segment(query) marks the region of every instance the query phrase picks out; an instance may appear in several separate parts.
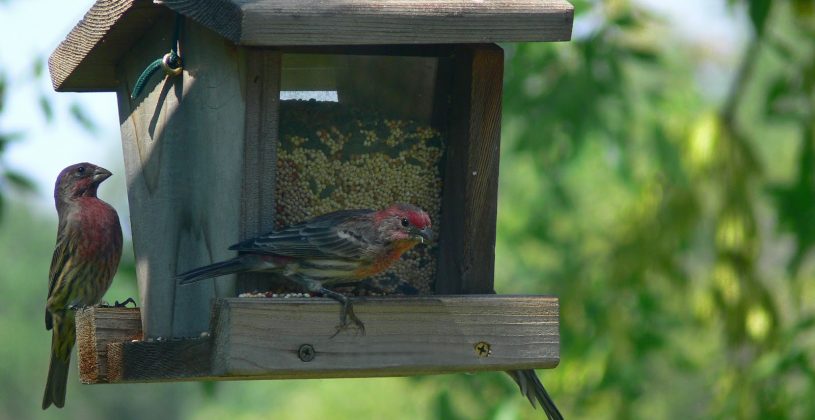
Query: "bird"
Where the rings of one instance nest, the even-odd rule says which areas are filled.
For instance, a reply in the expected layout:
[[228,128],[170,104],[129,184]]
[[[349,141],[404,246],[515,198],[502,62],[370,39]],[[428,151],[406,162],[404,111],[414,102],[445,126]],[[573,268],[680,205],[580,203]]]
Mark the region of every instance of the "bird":
[[[233,245],[228,248],[239,252],[237,257],[198,268],[176,275],[181,284],[188,284],[215,277],[242,272],[256,271],[282,274],[307,290],[338,300],[343,306],[337,333],[348,325],[348,317],[364,334],[364,325],[354,314],[350,299],[329,289],[325,286],[347,286],[384,271],[407,251],[416,245],[432,239],[431,221],[426,212],[411,204],[398,203],[378,211],[367,209],[335,211]],[[538,402],[550,420],[558,420],[563,418],[533,370],[507,371],[533,406]]]
[[562,420],[563,417],[537,375],[535,371],[531,369],[525,370],[511,370],[506,372],[518,385],[522,394],[527,397],[533,408],[536,408],[536,401],[540,404],[549,420]]
[[337,333],[353,324],[364,334],[364,325],[354,313],[351,300],[344,295],[327,288],[346,281],[359,281],[382,272],[398,261],[405,252],[416,246],[432,239],[431,220],[427,213],[415,205],[403,203],[396,203],[380,210],[362,209],[342,210],[329,213],[234,244],[228,248],[239,252],[237,257],[188,271],[177,275],[181,284],[188,284],[213,277],[242,272],[268,272],[280,274],[296,283],[307,291],[320,293],[341,303],[340,323],[337,327]]
[[43,411],[53,405],[60,408],[64,406],[70,358],[75,341],[75,309],[98,304],[110,285],[118,267],[122,252],[122,232],[117,212],[107,203],[97,198],[97,187],[112,175],[110,171],[90,163],[85,162],[69,166],[61,171],[55,183],[54,198],[59,220],[56,243],[50,267],[48,295],[45,314],[46,330],[52,330],[51,358],[42,405]]

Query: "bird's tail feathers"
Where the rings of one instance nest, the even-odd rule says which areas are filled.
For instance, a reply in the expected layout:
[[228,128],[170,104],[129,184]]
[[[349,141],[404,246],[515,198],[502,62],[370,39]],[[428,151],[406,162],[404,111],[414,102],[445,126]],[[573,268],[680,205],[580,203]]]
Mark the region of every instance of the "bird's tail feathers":
[[63,408],[65,401],[68,373],[69,369],[69,361],[62,361],[56,354],[52,354],[49,369],[46,386],[43,398],[42,409],[45,410],[52,404],[59,408]]
[[529,400],[532,406],[536,408],[536,401],[541,405],[549,420],[563,420],[562,416],[544,387],[534,370],[516,370],[507,372],[518,385],[521,391]]
[[187,284],[206,279],[234,273],[240,271],[244,266],[244,265],[239,257],[190,270],[175,277],[181,280],[179,284]]

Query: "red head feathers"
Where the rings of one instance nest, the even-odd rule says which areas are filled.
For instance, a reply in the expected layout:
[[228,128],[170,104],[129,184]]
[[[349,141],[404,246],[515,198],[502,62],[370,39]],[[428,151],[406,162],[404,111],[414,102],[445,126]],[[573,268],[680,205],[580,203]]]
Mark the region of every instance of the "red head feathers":
[[432,236],[431,225],[431,221],[427,213],[414,205],[402,203],[397,203],[383,210],[379,211],[373,216],[376,223],[391,231],[391,240],[412,240],[418,242],[424,242],[424,240],[430,240]]
[[99,184],[111,176],[111,172],[103,168],[87,162],[72,165],[62,170],[57,178],[54,193],[55,201],[58,203],[69,199],[83,196],[88,197],[96,197],[97,189]]

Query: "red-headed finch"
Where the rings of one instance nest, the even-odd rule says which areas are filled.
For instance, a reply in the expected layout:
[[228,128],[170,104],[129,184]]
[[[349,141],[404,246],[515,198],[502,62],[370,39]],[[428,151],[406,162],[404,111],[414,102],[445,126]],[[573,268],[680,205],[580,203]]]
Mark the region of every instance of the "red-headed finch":
[[45,410],[52,404],[61,408],[64,404],[71,352],[75,341],[75,308],[98,304],[110,285],[118,266],[122,251],[122,233],[117,213],[110,205],[97,198],[97,187],[112,174],[105,169],[89,163],[80,163],[68,167],[61,171],[55,185],[54,197],[59,220],[56,244],[51,263],[49,289],[45,317],[46,328],[52,331],[51,361],[42,406]]
[[[432,239],[431,222],[427,213],[415,206],[407,204],[395,204],[383,210],[345,210],[330,213],[233,245],[229,249],[238,251],[238,256],[232,259],[194,269],[178,275],[182,285],[214,277],[236,273],[253,271],[278,273],[292,280],[305,289],[337,300],[343,304],[338,331],[348,326],[347,317],[364,332],[364,326],[354,314],[350,299],[325,287],[347,285],[384,271],[400,258],[403,253],[420,243]],[[507,371],[533,406],[538,402],[551,420],[563,419],[533,370]]]
[[430,239],[432,235],[430,219],[426,212],[411,204],[396,204],[379,211],[365,209],[336,211],[232,245],[229,249],[238,251],[237,257],[183,273],[177,276],[185,284],[209,278],[235,273],[253,271],[278,273],[292,280],[308,291],[321,293],[342,303],[339,330],[348,326],[347,316],[364,334],[364,326],[355,315],[350,301],[347,297],[326,288],[340,282],[363,279],[384,271],[400,258],[402,254],[418,244]]

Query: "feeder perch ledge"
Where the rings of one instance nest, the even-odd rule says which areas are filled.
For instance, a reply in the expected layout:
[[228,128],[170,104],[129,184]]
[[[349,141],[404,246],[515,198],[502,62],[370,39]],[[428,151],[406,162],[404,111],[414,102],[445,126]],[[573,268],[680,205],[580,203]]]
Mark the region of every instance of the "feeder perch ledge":
[[145,382],[214,379],[222,380],[400,376],[495,370],[513,370],[555,367],[559,363],[558,299],[545,296],[514,296],[472,295],[459,296],[367,298],[356,303],[355,311],[366,324],[366,335],[360,336],[350,329],[331,338],[337,321],[338,305],[329,299],[315,298],[278,299],[256,298],[228,298],[215,301],[210,332],[196,338],[142,341],[138,308],[87,308],[77,315],[80,378],[83,383]]

